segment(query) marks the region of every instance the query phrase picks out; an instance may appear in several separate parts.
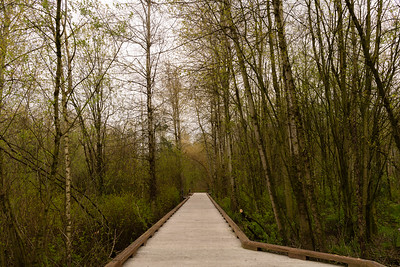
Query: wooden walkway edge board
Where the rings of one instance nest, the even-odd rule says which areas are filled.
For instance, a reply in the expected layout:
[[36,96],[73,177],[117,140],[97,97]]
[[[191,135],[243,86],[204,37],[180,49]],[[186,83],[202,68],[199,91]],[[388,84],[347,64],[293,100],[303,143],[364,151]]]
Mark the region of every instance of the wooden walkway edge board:
[[157,233],[158,229],[182,206],[183,206],[190,197],[189,195],[187,198],[186,198],[179,204],[173,209],[169,212],[150,228],[143,234],[114,258],[113,260],[108,263],[105,267],[119,267],[123,265],[130,257],[132,257],[141,246],[146,244],[147,240],[153,236],[156,231]]
[[259,242],[251,241],[239,227],[215,201],[209,194],[207,194],[210,199],[214,205],[218,210],[228,224],[239,239],[243,248],[257,251],[258,250],[265,250],[270,252],[274,252],[285,253],[288,257],[293,258],[299,259],[306,260],[310,258],[317,259],[339,263],[344,263],[351,267],[384,267],[384,265],[378,263],[373,261],[363,259],[344,256],[314,251],[294,248],[282,246]]

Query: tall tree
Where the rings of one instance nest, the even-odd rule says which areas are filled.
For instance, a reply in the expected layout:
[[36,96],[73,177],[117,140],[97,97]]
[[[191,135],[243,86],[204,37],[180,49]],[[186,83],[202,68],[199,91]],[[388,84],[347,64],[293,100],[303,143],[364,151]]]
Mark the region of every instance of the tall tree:
[[151,19],[152,0],[142,0],[141,3],[146,14],[145,21],[145,46],[146,60],[145,69],[146,83],[147,123],[148,145],[148,150],[149,172],[150,175],[149,188],[150,199],[154,200],[157,194],[156,162],[156,149],[154,113],[153,97],[154,85],[154,67],[152,60],[152,50],[151,50],[153,42]]
[[172,118],[174,138],[176,150],[177,164],[178,174],[177,179],[177,185],[180,192],[181,199],[183,199],[185,190],[184,180],[182,166],[182,152],[183,154],[182,145],[182,137],[181,116],[183,105],[182,100],[183,90],[181,82],[180,72],[179,68],[168,63],[166,69],[166,77],[165,86],[168,91],[168,100],[172,110]]

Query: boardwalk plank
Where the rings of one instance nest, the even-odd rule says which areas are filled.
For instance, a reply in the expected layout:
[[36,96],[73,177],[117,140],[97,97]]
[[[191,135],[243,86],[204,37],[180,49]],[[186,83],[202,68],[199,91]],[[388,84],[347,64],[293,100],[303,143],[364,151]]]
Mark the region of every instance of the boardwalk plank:
[[152,238],[148,240],[147,244],[139,249],[134,257],[129,259],[124,265],[125,267],[148,266],[260,266],[330,266],[332,265],[315,262],[306,261],[290,258],[286,256],[243,249],[239,240],[228,225],[205,193],[195,193],[159,230]]

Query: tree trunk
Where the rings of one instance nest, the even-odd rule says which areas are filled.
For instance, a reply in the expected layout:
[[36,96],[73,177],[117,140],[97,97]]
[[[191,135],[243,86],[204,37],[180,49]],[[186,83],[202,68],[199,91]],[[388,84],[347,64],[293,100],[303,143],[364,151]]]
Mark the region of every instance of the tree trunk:
[[[297,99],[296,88],[292,73],[291,64],[289,60],[288,52],[285,34],[285,29],[283,19],[282,2],[279,0],[273,0],[273,5],[278,36],[280,53],[281,57],[283,73],[284,83],[287,93],[286,93],[288,109],[289,137],[292,157],[291,162],[291,173],[292,187],[296,196],[297,203],[299,207],[300,227],[300,237],[306,249],[323,249],[324,240],[322,227],[320,221],[319,215],[313,183],[312,170],[310,164],[310,156],[306,147],[305,134],[301,115]],[[315,227],[315,234],[314,234],[312,221]]]
[[174,131],[174,135],[176,151],[176,156],[178,173],[176,178],[177,182],[177,186],[180,193],[180,198],[183,199],[184,197],[184,179],[182,171],[182,151],[181,128],[181,121],[180,114],[181,106],[180,102],[181,90],[181,86],[179,74],[177,68],[172,66],[168,63],[167,70],[167,82],[166,86],[169,91],[169,100],[172,110],[172,115]]
[[226,77],[227,81],[223,83],[223,89],[224,115],[225,119],[224,123],[225,127],[225,140],[226,138],[225,146],[226,160],[227,170],[227,174],[229,181],[230,186],[231,206],[232,210],[236,211],[238,206],[237,194],[236,189],[236,182],[235,178],[233,174],[232,159],[232,140],[231,125],[230,104],[229,97],[230,99],[229,92],[229,79],[230,78]]
[[59,97],[61,89],[63,83],[62,76],[63,69],[62,60],[62,32],[61,28],[62,12],[62,0],[57,0],[56,15],[56,26],[54,36],[55,34],[56,58],[56,67],[55,86],[53,96],[53,114],[55,130],[53,156],[50,175],[52,180],[55,178],[57,171],[59,160],[59,156],[61,137],[62,136],[59,111]]
[[103,99],[103,93],[102,82],[100,81],[96,86],[95,91],[96,89],[96,97],[94,105],[94,119],[95,135],[94,164],[94,168],[95,178],[97,182],[97,190],[99,195],[102,195],[104,192],[104,177],[105,173],[104,162],[104,142],[102,124],[102,107],[101,107]]
[[260,127],[257,116],[257,112],[255,107],[249,79],[246,68],[244,56],[239,43],[239,39],[238,34],[232,19],[230,11],[230,5],[227,3],[225,3],[229,21],[230,25],[229,26],[231,36],[238,59],[239,66],[243,81],[245,89],[245,93],[249,107],[249,111],[250,115],[251,123],[254,133],[256,139],[257,147],[260,159],[261,162],[269,196],[271,203],[271,205],[277,227],[279,232],[282,237],[284,236],[283,229],[280,217],[277,209],[276,200],[276,196],[274,190],[271,186],[270,175],[271,177],[271,172],[268,160],[266,156],[265,149],[260,131]]
[[153,84],[152,75],[151,52],[152,41],[151,30],[151,7],[152,5],[151,0],[146,0],[146,52],[146,86],[147,108],[147,123],[148,145],[148,151],[149,173],[150,177],[149,186],[149,194],[151,201],[154,201],[157,195],[156,163],[155,152],[156,154],[156,145],[154,123],[154,110],[152,102],[153,98]]
[[72,90],[72,58],[70,55],[68,44],[68,39],[65,35],[65,46],[67,58],[67,88],[64,86],[62,86],[62,101],[64,125],[64,152],[65,174],[65,221],[66,255],[66,262],[67,266],[71,266],[72,262],[72,230],[71,207],[71,169],[70,146],[69,130],[70,124],[69,120],[68,103],[68,98]]

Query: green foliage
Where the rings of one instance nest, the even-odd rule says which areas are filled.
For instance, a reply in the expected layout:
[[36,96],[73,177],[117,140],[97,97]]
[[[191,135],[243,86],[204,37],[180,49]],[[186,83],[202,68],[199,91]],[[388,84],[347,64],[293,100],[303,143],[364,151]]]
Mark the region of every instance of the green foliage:
[[130,193],[125,193],[121,195],[108,195],[103,197],[101,201],[101,208],[105,216],[109,222],[109,227],[118,233],[119,237],[116,246],[116,250],[122,249],[132,242],[151,225],[155,218],[152,210],[150,204],[143,199],[139,199]]
[[163,187],[163,189],[159,191],[157,198],[157,209],[159,217],[161,217],[166,213],[173,208],[178,204],[180,199],[180,195],[179,191],[176,187],[172,186],[168,186],[170,187]]
[[269,243],[274,244],[281,244],[282,240],[278,233],[277,228],[274,222],[272,211],[269,209],[263,210],[263,212],[257,213],[253,213],[250,209],[242,208],[243,214],[239,211],[233,211],[231,208],[232,203],[230,197],[226,197],[218,201],[218,203],[227,213],[240,227],[248,237],[252,240],[256,241]]
[[108,256],[114,251],[121,251],[147,230],[155,222],[179,202],[179,194],[175,187],[165,189],[158,197],[155,208],[150,201],[143,198],[139,198],[135,195],[131,193],[127,193],[104,195],[98,199],[98,205],[108,222],[100,224],[92,219],[76,205],[74,211],[74,237],[73,235],[74,254],[73,254],[75,265],[80,266],[85,265],[87,266],[100,265],[109,260]]
[[224,210],[232,212],[231,207],[231,199],[229,197],[225,197],[218,201],[219,204]]
[[138,200],[134,195],[127,193],[122,195],[108,195],[103,197],[101,201],[101,208],[104,214],[109,221],[111,228],[115,229],[119,232],[123,232],[126,231],[132,234],[133,239],[140,232],[147,227],[152,220],[152,214],[150,206],[146,202],[142,200]]
[[359,253],[359,246],[357,240],[352,240],[350,243],[346,244],[343,240],[339,240],[339,242],[335,242],[329,249],[330,253],[341,255],[349,256],[354,257],[358,257]]

